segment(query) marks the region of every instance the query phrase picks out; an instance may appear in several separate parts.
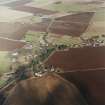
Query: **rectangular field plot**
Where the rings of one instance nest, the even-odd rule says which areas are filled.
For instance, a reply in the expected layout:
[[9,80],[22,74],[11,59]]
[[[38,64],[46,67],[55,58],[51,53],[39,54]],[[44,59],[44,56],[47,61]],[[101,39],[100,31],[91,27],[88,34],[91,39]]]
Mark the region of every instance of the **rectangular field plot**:
[[10,64],[10,60],[7,56],[8,53],[6,52],[1,52],[0,50],[0,74],[1,74],[8,71]]
[[27,13],[13,10],[11,9],[6,8],[8,7],[1,7],[0,5],[0,22],[15,22],[15,21],[20,19],[24,17],[24,18],[27,17],[32,16],[32,14],[31,13]]
[[14,40],[6,38],[0,38],[0,51],[12,51],[16,49],[22,48],[25,44],[26,43],[21,41],[15,40]]
[[89,11],[93,11],[100,6],[97,5],[95,4],[84,5],[86,4],[82,4],[72,3],[74,4],[68,3],[62,3],[58,4],[52,3],[54,4],[49,4],[45,6],[41,7],[43,8],[47,8],[46,9],[55,11],[64,12],[75,12],[79,11],[77,12],[82,11],[80,12],[84,11],[82,12],[86,11],[84,12]]
[[[49,29],[51,33],[63,35],[76,36],[80,36],[87,28],[92,17],[94,13],[92,12],[85,12],[81,13],[70,15],[65,16],[55,19],[55,21],[54,21]],[[31,29],[29,30],[39,31],[44,32],[42,31],[46,32],[47,28],[48,28],[50,23],[51,23],[50,19],[49,21],[42,22],[37,24],[35,24],[29,28]]]
[[88,37],[98,35],[99,36],[105,33],[105,9],[101,9],[101,8],[95,12],[93,17],[90,23],[90,24],[87,29],[84,33],[83,35],[87,36]]
[[33,0],[33,1],[36,5],[48,3],[50,0]]

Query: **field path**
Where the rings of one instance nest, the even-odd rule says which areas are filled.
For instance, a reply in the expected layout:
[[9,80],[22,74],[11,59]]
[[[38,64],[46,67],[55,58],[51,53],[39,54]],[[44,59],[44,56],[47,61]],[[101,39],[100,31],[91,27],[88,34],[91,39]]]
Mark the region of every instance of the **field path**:
[[4,37],[0,37],[0,39],[3,39],[16,42],[20,42],[21,40],[12,39]]

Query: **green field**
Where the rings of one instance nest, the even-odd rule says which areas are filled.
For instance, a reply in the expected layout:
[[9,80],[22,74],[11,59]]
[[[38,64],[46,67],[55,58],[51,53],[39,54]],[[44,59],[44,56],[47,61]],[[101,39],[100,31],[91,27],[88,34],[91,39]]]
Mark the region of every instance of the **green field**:
[[38,50],[39,50],[39,48],[41,37],[43,37],[45,34],[45,32],[40,32],[28,31],[25,36],[25,39],[24,40],[32,44],[35,49]]
[[28,31],[25,36],[25,40],[32,43],[34,42],[36,45],[39,43],[40,37],[44,35],[46,33],[44,32],[40,32]]
[[48,1],[50,0],[33,0],[34,4],[36,5],[40,5],[46,3],[50,2]]
[[0,86],[2,86],[5,82],[5,80],[0,80]]
[[10,62],[9,58],[7,56],[7,52],[0,52],[0,74],[1,74],[8,71],[9,70]]

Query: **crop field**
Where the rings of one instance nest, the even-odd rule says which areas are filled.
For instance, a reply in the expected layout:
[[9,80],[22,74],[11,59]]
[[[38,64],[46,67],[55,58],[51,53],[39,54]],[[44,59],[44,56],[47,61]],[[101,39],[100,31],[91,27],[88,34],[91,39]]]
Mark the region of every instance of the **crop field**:
[[[0,22],[15,22],[17,20],[22,19],[20,18],[32,16],[32,14],[30,13],[22,12],[10,9],[6,7],[2,6],[0,6]],[[12,17],[12,18],[11,19],[11,17]]]
[[36,14],[41,14],[48,15],[56,13],[50,10],[43,9],[34,7],[24,6],[17,6],[19,7],[15,7],[12,9],[25,12],[32,13],[35,15]]
[[49,2],[49,0],[33,0],[33,1],[35,5],[40,5],[45,4]]
[[55,44],[60,45],[64,44],[65,45],[69,46],[76,45],[80,45],[80,47],[82,42],[81,39],[78,37],[74,37],[66,35],[63,36],[50,33],[49,32],[49,37],[48,35],[47,39],[49,43],[53,43],[55,46]]
[[103,34],[105,34],[105,9],[102,9],[102,8],[98,10],[97,11],[94,15],[90,23],[90,24],[87,29],[84,33],[83,35],[87,37],[96,36],[98,35],[99,36]]
[[[54,44],[74,45],[74,44],[79,45],[81,45],[82,41],[81,42],[80,36],[84,37],[89,38],[93,36],[98,36],[105,35],[105,3],[103,3],[103,1],[96,0],[95,2],[91,2],[91,0],[62,0],[59,2],[56,0],[0,0],[0,73],[3,73],[7,71],[9,67],[10,63],[9,59],[7,59],[6,60],[8,51],[14,51],[15,49],[19,49],[23,47],[26,43],[21,41],[22,40],[29,42],[35,47],[38,49],[41,42],[43,42],[43,37],[48,31],[47,40],[48,42]],[[0,81],[1,85],[3,81]]]
[[17,6],[24,5],[32,1],[33,0],[15,0],[11,2],[7,2],[3,4],[6,6],[13,7]]
[[104,19],[105,15],[105,8],[101,8],[97,10],[94,17],[94,21],[105,21],[105,17]]
[[[53,44],[54,46],[55,44],[59,45],[63,44],[68,46],[71,45],[71,46],[75,44],[80,45],[81,45],[82,42],[79,37],[72,37],[67,35],[61,36],[61,35],[49,33],[47,37],[46,38],[48,42]],[[39,46],[43,36],[45,35],[45,32],[38,32],[34,31],[30,31],[26,33],[25,38],[26,42],[34,43],[35,46],[37,46],[36,49],[38,49],[38,46]]]
[[97,9],[99,7],[98,4],[87,4],[89,5],[85,4],[73,3],[66,3],[62,2],[57,4],[55,3],[49,4],[45,6],[43,6],[41,7],[49,10],[50,10],[62,12],[84,12],[95,11],[95,9]]
[[16,23],[15,24],[10,22],[11,23],[4,22],[0,22],[0,37],[3,37],[11,39],[20,40],[24,35],[27,31],[28,30],[28,26],[26,24]]
[[42,38],[45,34],[45,32],[40,32],[28,31],[25,36],[25,41],[27,42],[34,43],[35,46],[39,46],[41,40],[41,36]]
[[7,55],[8,55],[8,52],[4,52],[0,51],[0,74],[7,72],[9,68],[10,64],[10,60]]
[[10,51],[21,48],[25,45],[25,42],[24,42],[13,40],[2,38],[0,38],[0,51]]
[[[79,13],[77,14],[64,16],[56,19],[55,20],[52,24],[52,25],[49,30],[50,30],[51,33],[63,35],[78,36],[80,36],[86,29],[87,28],[90,21],[94,13],[92,12],[86,12],[84,13]],[[36,31],[43,31],[41,32],[45,31],[45,33],[48,27],[51,22],[52,21],[46,21],[44,22],[40,22],[42,23],[34,24],[33,27],[32,25],[30,29]]]

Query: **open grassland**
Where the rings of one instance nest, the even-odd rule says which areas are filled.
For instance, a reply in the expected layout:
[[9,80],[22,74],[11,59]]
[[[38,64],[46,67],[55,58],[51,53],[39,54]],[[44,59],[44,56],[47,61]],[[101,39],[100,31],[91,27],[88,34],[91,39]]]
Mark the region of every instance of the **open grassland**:
[[[7,55],[9,53],[5,52],[0,52],[0,74],[2,74],[8,71],[9,69],[10,64],[10,60]],[[0,82],[1,82],[1,81],[0,80]]]

